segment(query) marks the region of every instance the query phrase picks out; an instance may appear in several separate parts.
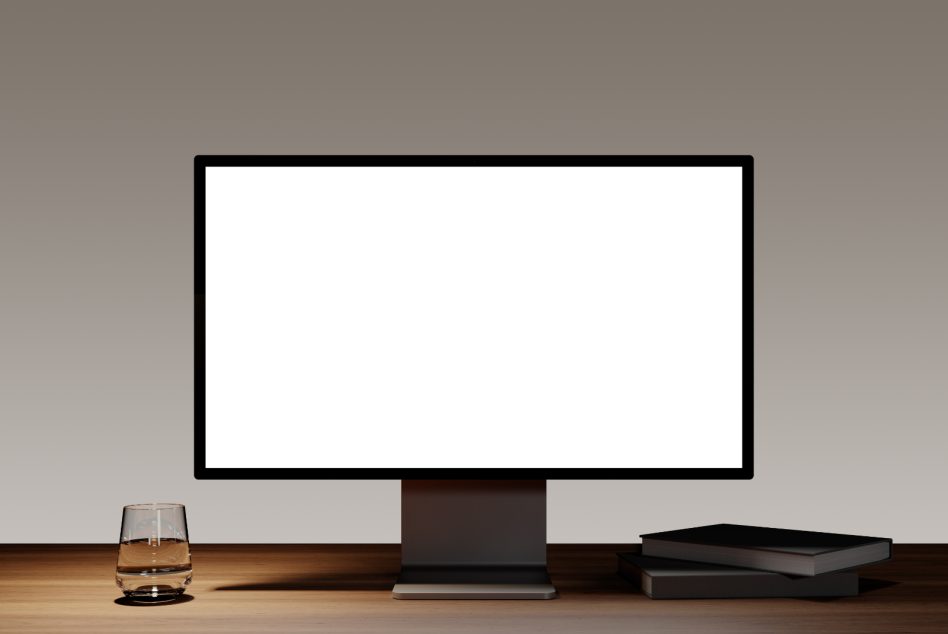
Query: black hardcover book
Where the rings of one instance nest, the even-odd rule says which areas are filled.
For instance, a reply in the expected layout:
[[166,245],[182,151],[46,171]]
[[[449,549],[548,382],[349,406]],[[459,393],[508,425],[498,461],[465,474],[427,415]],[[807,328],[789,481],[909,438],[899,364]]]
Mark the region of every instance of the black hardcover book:
[[810,576],[843,570],[891,558],[891,539],[784,529],[725,524],[718,524],[687,529],[642,535],[642,554],[648,556],[693,561],[795,575]]
[[854,596],[858,594],[859,578],[855,571],[831,573],[811,577],[786,575],[777,573],[701,563],[641,556],[635,553],[618,553],[618,571],[621,576],[640,588],[650,598],[659,599],[759,598],[764,597],[829,597]]

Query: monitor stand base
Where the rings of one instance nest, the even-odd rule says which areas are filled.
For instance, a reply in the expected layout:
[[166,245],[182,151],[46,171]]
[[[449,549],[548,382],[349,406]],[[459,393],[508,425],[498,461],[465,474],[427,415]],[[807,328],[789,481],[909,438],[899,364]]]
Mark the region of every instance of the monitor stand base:
[[556,598],[557,593],[544,567],[504,568],[448,568],[439,567],[435,568],[403,568],[392,593],[395,599],[548,599]]
[[552,599],[558,596],[546,570],[546,481],[469,481],[402,481],[402,569],[392,595],[398,599]]

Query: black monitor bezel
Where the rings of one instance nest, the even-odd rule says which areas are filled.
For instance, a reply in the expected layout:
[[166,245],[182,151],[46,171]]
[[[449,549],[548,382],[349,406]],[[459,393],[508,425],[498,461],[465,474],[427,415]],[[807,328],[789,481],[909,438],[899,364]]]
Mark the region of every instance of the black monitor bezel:
[[[753,219],[754,197],[753,156],[746,155],[376,155],[198,155],[194,157],[195,257],[195,330],[194,475],[198,479],[430,479],[499,480],[574,479],[753,479],[754,409],[753,371],[754,327]],[[571,166],[740,167],[742,171],[743,375],[742,465],[738,468],[379,468],[210,468],[206,466],[205,389],[205,168],[222,166],[319,167],[324,166]],[[648,450],[631,446],[629,452]]]

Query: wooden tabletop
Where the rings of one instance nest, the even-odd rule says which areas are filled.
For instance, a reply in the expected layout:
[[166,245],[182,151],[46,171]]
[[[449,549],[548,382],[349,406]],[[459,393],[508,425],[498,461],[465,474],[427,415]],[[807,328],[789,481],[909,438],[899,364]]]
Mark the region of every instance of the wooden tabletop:
[[143,606],[124,604],[113,580],[117,548],[109,545],[0,545],[0,632],[167,632],[401,632],[424,633],[511,632],[575,633],[636,632],[948,632],[948,545],[896,545],[892,561],[862,569],[861,596],[841,599],[650,600],[615,575],[615,551],[636,550],[637,546],[607,545],[551,545],[550,572],[562,598],[550,601],[400,601],[390,598],[399,563],[398,545],[192,545],[195,578],[184,600],[172,604]]

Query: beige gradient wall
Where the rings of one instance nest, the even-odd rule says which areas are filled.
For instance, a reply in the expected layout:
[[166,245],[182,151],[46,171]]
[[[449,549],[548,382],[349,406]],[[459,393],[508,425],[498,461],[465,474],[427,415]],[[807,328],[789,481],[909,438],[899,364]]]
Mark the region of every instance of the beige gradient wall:
[[948,84],[945,80],[947,2],[503,1],[433,2],[60,2],[0,1],[0,542],[111,542],[117,537],[121,505],[157,499],[188,503],[193,539],[204,542],[389,542],[399,540],[398,482],[198,482],[192,479],[192,155],[200,153],[748,153],[757,158],[756,355],[757,477],[747,482],[551,482],[549,501],[550,542],[634,541],[640,532],[722,521],[877,534],[903,541],[948,541],[948,425]]

